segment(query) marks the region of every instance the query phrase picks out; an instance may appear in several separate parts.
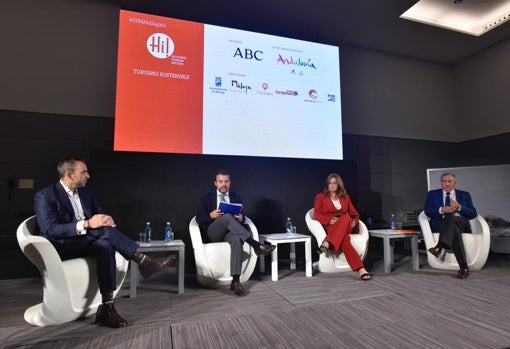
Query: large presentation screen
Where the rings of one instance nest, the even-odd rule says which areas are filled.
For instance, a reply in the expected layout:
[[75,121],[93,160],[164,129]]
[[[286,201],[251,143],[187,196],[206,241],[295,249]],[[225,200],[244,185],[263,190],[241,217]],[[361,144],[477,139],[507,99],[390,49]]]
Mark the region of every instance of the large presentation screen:
[[114,150],[119,151],[229,155],[323,159],[343,159],[339,59],[338,47],[234,29],[121,10],[120,15],[114,146]]

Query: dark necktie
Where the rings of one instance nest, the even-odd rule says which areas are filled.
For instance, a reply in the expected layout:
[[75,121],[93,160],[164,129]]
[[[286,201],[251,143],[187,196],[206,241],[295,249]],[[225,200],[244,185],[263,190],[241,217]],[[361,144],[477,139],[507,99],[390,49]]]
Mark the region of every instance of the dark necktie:
[[222,202],[226,202],[225,196],[227,195],[225,194],[220,194],[220,201]]
[[450,192],[446,192],[445,205],[445,206],[449,206],[451,205]]

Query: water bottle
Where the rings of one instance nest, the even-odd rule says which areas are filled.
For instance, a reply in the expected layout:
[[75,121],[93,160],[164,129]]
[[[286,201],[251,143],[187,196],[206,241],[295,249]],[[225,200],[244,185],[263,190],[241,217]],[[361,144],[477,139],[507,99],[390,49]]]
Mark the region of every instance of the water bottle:
[[171,223],[168,221],[166,224],[166,226],[164,232],[164,240],[165,242],[169,242],[174,240],[174,233],[171,226]]
[[152,231],[151,227],[151,223],[148,221],[144,230],[144,236],[146,244],[151,242],[151,235]]
[[293,228],[292,224],[291,219],[290,217],[287,217],[286,226],[286,235],[292,235],[293,233]]
[[390,229],[396,229],[396,222],[395,215],[393,214],[391,214],[390,223]]

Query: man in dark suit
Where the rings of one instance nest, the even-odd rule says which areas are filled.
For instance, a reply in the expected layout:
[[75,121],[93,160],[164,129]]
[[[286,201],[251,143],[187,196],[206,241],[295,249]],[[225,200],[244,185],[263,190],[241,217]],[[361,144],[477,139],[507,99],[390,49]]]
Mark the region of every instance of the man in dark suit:
[[152,259],[147,256],[137,252],[138,244],[118,230],[112,216],[106,215],[91,192],[84,188],[90,176],[84,161],[76,157],[65,157],[58,163],[57,168],[60,179],[58,183],[43,189],[35,194],[34,207],[41,235],[47,238],[55,247],[62,260],[83,257],[94,257],[97,262],[97,275],[99,287],[102,297],[102,303],[98,308],[95,322],[115,328],[127,326],[127,322],[117,313],[113,304],[113,292],[116,287],[116,267],[115,252],[117,251],[125,258],[137,262],[141,273],[144,278],[150,277],[153,273],[163,270],[174,260],[176,256],[170,256]]
[[430,224],[432,231],[439,231],[439,240],[436,246],[429,249],[428,252],[439,258],[443,249],[452,249],[460,268],[457,273],[458,278],[464,279],[469,276],[469,272],[461,233],[470,232],[470,227],[469,220],[477,217],[477,211],[473,205],[470,193],[465,191],[455,189],[456,181],[455,174],[447,172],[441,176],[441,183],[442,189],[430,190],[427,196],[425,206],[425,213],[430,219]]
[[233,203],[242,203],[240,196],[230,191],[231,182],[229,173],[225,170],[221,170],[216,173],[214,184],[216,188],[216,191],[204,194],[200,199],[198,210],[196,216],[196,220],[199,225],[203,240],[213,242],[220,242],[224,241],[229,243],[231,248],[230,263],[230,269],[232,277],[232,282],[229,288],[237,295],[241,295],[245,292],[240,282],[240,277],[242,266],[243,245],[244,241],[254,248],[256,255],[266,255],[272,252],[276,246],[270,245],[262,245],[251,237],[251,233],[248,228],[244,225],[245,219],[244,215],[241,213],[235,216],[231,214],[225,214],[218,209],[219,203],[222,201]]

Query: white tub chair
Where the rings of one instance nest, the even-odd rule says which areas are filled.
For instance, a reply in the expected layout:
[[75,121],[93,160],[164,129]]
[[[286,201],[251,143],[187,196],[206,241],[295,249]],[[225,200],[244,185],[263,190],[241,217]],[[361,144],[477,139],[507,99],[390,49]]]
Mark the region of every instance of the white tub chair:
[[[351,271],[349,264],[347,262],[343,253],[337,254],[339,255],[322,253],[319,258],[319,261],[314,263],[313,267],[320,272],[330,273],[339,272]],[[369,234],[366,226],[360,219],[359,224],[359,233],[355,234],[350,234],[351,243],[359,254],[362,260],[365,259],[368,249]],[[308,228],[317,241],[318,247],[326,237],[326,233],[319,221],[315,220],[313,214],[314,210],[312,207],[305,215],[305,220]]]
[[[197,272],[197,278],[199,283],[204,286],[211,287],[230,284],[232,278],[230,274],[230,243],[224,242],[204,243],[195,216],[190,220],[189,230],[193,248]],[[240,282],[246,282],[251,276],[255,268],[258,256],[255,253],[254,249],[248,244],[244,243],[243,248],[244,252],[243,255],[242,272],[240,278]],[[259,240],[257,228],[249,218],[245,216],[245,221],[249,226],[254,240]]]
[[[483,267],[487,260],[490,247],[490,232],[488,224],[482,216],[478,215],[477,217],[469,221],[471,228],[471,233],[466,233],[462,234],[462,238],[466,255],[468,266],[470,270],[479,270]],[[455,270],[459,269],[459,266],[452,251],[447,251],[443,258],[437,258],[427,252],[427,260],[430,267],[438,269]],[[431,231],[429,219],[423,210],[419,215],[418,219],[425,243],[426,249],[436,246],[439,237],[439,233]]]
[[[96,276],[96,264],[94,258],[79,258],[62,261],[53,245],[44,237],[37,235],[38,228],[36,221],[36,216],[32,216],[21,223],[17,230],[17,238],[19,246],[27,258],[37,267],[41,274],[43,286],[43,302],[28,308],[24,314],[24,319],[29,323],[36,326],[42,326],[55,325],[75,320],[95,313],[101,302],[101,296]],[[117,269],[117,288],[114,293],[115,297],[124,281],[128,267],[128,262],[117,251],[116,255]]]

